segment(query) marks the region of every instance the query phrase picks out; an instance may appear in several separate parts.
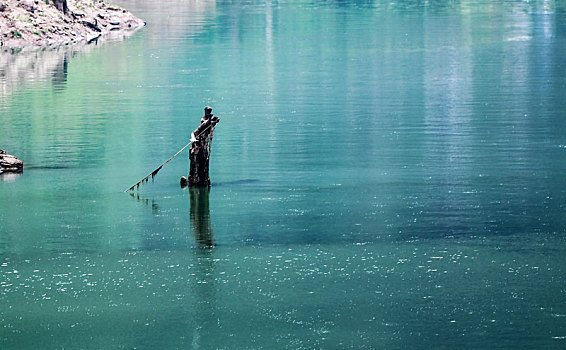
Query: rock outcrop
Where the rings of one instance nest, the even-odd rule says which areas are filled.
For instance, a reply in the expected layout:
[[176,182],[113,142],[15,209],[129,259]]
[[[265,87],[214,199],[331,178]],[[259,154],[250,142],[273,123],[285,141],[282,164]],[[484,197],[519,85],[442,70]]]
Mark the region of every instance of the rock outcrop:
[[0,150],[0,174],[6,172],[19,173],[23,172],[23,162],[14,156],[7,154],[4,150]]
[[57,46],[73,44],[83,42],[87,43],[109,34],[118,32],[131,33],[144,26],[145,22],[124,9],[98,0],[0,0],[0,46],[4,49],[12,49]]

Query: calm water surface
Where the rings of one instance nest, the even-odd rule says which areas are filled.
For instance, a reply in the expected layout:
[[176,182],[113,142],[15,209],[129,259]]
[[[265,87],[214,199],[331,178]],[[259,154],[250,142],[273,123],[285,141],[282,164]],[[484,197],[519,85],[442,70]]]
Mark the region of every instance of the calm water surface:
[[[456,348],[562,348],[566,346],[566,8],[560,1],[250,1],[246,2],[172,1],[166,5],[152,1],[119,0],[120,4],[146,20],[149,25],[126,40],[79,48],[0,56],[0,147],[22,159],[27,166],[22,176],[0,176],[0,349],[45,348],[221,348],[355,349]],[[165,166],[154,181],[131,196],[122,192],[184,146],[207,104],[221,120],[215,132],[211,161],[212,190],[181,190],[177,180],[188,171],[186,153]]]

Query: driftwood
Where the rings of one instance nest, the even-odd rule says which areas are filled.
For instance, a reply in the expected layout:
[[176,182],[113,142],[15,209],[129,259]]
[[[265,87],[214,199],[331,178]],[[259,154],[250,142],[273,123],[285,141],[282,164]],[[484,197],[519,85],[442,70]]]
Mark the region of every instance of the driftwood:
[[216,124],[220,121],[219,118],[213,116],[211,107],[207,106],[205,109],[205,114],[201,120],[201,124],[194,131],[191,136],[193,142],[189,151],[190,167],[187,183],[189,187],[210,187],[209,168],[209,161],[211,149],[211,144],[213,136],[213,132]]
[[0,173],[6,172],[19,173],[23,172],[23,162],[14,156],[12,155],[6,154],[5,150],[0,150]]

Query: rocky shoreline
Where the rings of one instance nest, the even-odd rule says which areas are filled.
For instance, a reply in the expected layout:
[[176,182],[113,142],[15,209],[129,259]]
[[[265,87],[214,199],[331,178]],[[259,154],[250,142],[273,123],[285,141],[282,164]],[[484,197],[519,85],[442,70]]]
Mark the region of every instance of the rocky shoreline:
[[125,35],[132,33],[145,26],[145,22],[123,8],[96,0],[0,0],[0,49],[19,49],[49,47],[55,47],[80,43],[88,43],[98,40],[99,38],[119,33]]

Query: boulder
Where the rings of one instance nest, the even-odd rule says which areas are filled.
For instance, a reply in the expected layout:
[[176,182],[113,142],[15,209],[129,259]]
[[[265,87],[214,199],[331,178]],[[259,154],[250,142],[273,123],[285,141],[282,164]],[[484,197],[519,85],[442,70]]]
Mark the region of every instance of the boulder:
[[12,155],[7,154],[4,150],[0,150],[0,173],[8,172],[19,173],[23,172],[23,162],[14,156]]

